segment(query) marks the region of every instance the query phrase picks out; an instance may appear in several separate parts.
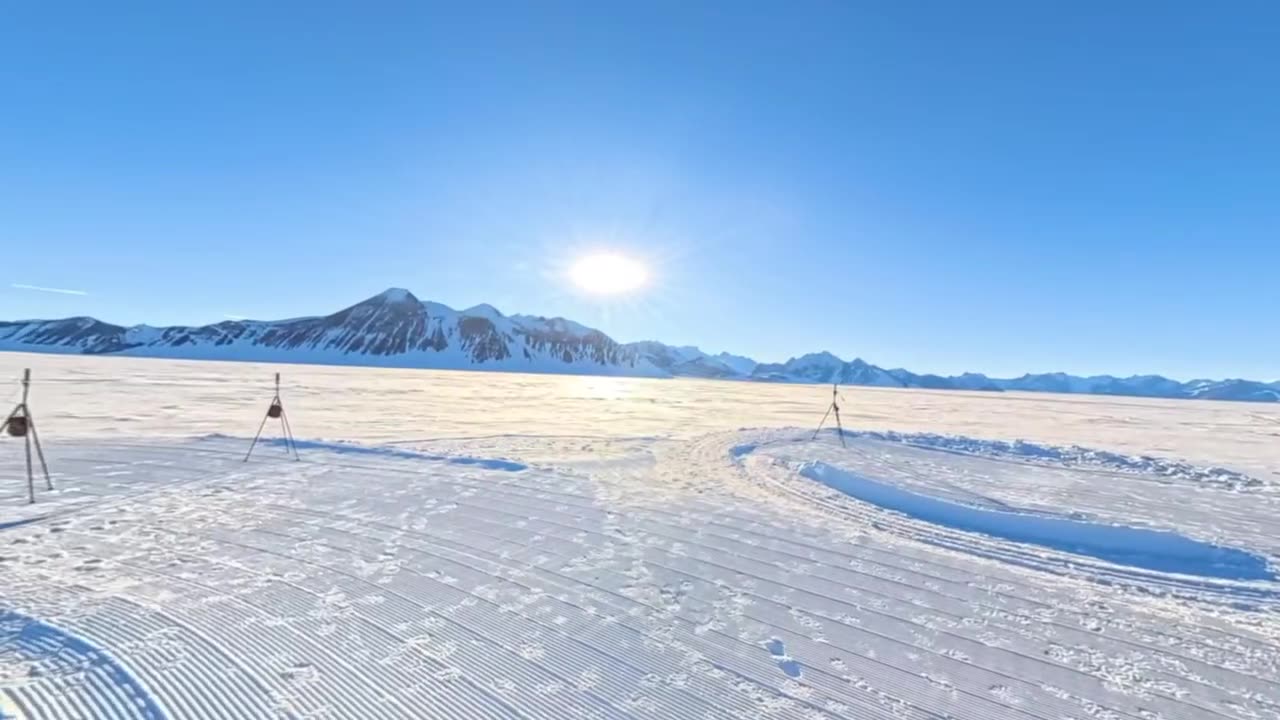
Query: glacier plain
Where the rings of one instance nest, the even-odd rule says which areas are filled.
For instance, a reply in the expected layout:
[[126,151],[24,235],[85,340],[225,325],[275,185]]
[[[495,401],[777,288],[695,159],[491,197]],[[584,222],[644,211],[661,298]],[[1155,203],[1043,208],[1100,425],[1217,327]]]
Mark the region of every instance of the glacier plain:
[[[951,718],[1280,719],[1280,417],[1254,404],[860,388],[842,389],[846,447],[830,430],[812,437],[831,390],[813,386],[0,354],[0,381],[33,367],[32,406],[57,487],[28,506],[20,444],[0,438],[0,718]],[[278,370],[302,460],[289,460],[273,426],[248,463],[243,454],[271,395],[271,375]],[[14,400],[16,385],[3,384],[0,401]]]

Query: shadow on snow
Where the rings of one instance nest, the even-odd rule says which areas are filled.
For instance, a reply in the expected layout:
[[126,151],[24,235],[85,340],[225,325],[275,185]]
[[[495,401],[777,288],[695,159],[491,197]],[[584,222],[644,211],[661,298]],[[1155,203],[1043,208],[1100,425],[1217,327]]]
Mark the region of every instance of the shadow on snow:
[[[296,440],[293,445],[300,450],[309,449],[325,450],[343,454],[368,455],[406,459],[427,460],[456,465],[475,466],[493,470],[516,472],[528,469],[527,465],[505,460],[467,457],[463,456],[447,456],[430,454],[390,447],[367,446],[344,443]],[[285,447],[286,441],[283,437],[259,440],[260,443],[278,447]]]
[[[41,676],[61,683],[60,677],[74,677],[89,669],[107,680],[120,691],[114,709],[124,708],[122,717],[140,717],[149,720],[163,720],[166,716],[142,684],[110,656],[84,640],[48,624],[11,611],[0,610],[0,661],[32,661],[41,664]],[[111,702],[98,709],[112,707]]]
[[[9,529],[41,521],[47,518],[47,515],[42,515],[6,522],[0,522],[0,531]],[[0,615],[0,620],[3,620],[3,615]]]

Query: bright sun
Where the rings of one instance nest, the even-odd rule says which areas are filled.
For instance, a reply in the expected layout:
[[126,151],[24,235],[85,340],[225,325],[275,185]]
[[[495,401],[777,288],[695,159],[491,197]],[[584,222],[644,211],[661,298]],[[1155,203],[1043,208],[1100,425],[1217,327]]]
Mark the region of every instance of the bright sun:
[[635,290],[643,286],[648,279],[648,273],[644,265],[637,260],[614,253],[600,253],[586,256],[575,262],[570,269],[570,277],[573,283],[583,290],[593,294],[620,294]]

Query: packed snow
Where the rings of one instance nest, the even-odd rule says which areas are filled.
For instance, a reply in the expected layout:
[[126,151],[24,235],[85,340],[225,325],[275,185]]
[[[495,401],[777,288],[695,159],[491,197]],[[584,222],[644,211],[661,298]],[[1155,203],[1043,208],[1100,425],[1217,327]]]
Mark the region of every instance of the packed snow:
[[[0,718],[787,718],[1280,719],[1280,419],[1245,404],[863,388],[843,390],[844,437],[812,430],[830,400],[830,387],[0,354],[0,379],[33,367],[31,406],[56,485],[29,506],[21,441],[0,438]],[[244,462],[278,372],[301,460],[293,460],[274,425]]]

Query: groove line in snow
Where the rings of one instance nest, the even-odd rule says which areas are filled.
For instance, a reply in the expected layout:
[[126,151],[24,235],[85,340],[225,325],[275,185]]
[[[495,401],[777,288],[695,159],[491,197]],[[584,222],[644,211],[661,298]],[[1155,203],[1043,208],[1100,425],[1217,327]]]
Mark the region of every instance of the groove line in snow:
[[[752,619],[763,624],[777,632],[784,632],[789,633],[792,632],[780,626],[773,625],[762,619],[753,617]],[[655,563],[655,566],[660,567],[674,574],[688,575],[704,581],[706,579],[699,576],[694,576],[682,571],[678,571],[673,569],[664,567]],[[750,647],[752,645],[735,637],[726,635],[725,637],[732,642]],[[1016,682],[1021,682],[1021,681],[1006,674],[1002,673],[995,673],[1003,677],[1008,680]],[[899,667],[893,666],[889,666],[899,671],[914,676],[911,672]],[[1033,662],[1041,662],[1038,658],[1034,658],[1023,656],[1023,660]],[[538,571],[551,574],[558,574],[553,571],[542,568],[537,568]],[[485,534],[473,528],[470,532],[481,535]],[[758,595],[751,593],[753,596],[763,600],[768,601],[768,599]],[[846,650],[844,651],[851,655],[857,655],[856,651]],[[893,618],[910,624],[910,620],[899,618]],[[1072,668],[1060,668],[1065,671],[1078,672],[1071,669]],[[823,674],[827,674],[819,668],[816,672]],[[879,636],[884,639],[893,640],[887,636]],[[832,645],[830,646],[841,650],[840,646]],[[867,659],[874,662],[878,662],[871,658]],[[650,607],[649,609],[657,610],[657,608]],[[837,621],[833,618],[827,618],[833,621]],[[855,628],[855,630],[863,630],[860,628]],[[686,622],[692,624],[691,620]],[[834,598],[826,598],[828,599],[835,600]],[[340,550],[342,548],[334,548]],[[713,631],[719,634],[718,631]],[[836,676],[831,677],[836,678]]]
[[[1026,656],[1022,656],[1024,662],[1027,662],[1035,664],[1045,663],[1045,660],[1041,658]],[[827,595],[823,595],[819,594],[818,596],[830,602],[841,603],[845,602],[842,599]],[[716,566],[726,570],[731,570],[735,572],[741,572],[741,568],[729,568],[726,566],[718,565]],[[896,620],[910,624],[917,624],[912,621],[907,619],[894,617]],[[1054,667],[1059,667],[1074,672],[1080,672],[1070,667],[1054,665]],[[726,553],[738,557],[745,557],[722,549],[722,553]],[[570,529],[578,529],[574,526],[562,524],[561,526]],[[488,506],[488,510],[492,511],[496,509],[492,505]],[[755,575],[750,576],[759,579],[764,579],[759,576]],[[943,632],[951,637],[955,635],[952,633]],[[878,614],[885,614],[878,611],[873,610],[869,612],[875,612]],[[1205,708],[1204,711],[1209,712],[1214,712],[1213,710]],[[514,517],[518,517],[518,513],[510,513]],[[476,518],[477,521],[486,522],[481,518]],[[866,608],[863,608],[864,613],[868,611]],[[473,528],[473,532],[477,532]],[[669,567],[665,569],[671,570]],[[766,600],[768,598],[761,598]],[[657,533],[649,533],[653,534]]]
[[[128,657],[146,689],[192,720],[270,716],[400,718],[431,713],[434,718],[558,720],[570,709],[594,717],[935,718],[944,715],[1052,720],[1067,716],[1151,720],[1279,718],[1280,663],[1263,595],[1241,610],[1227,603],[1237,585],[1198,586],[920,523],[810,491],[761,455],[732,448],[766,446],[750,435],[726,433],[660,445],[655,455],[621,474],[587,466],[510,471],[431,453],[392,458],[377,450],[361,460],[315,447],[301,464],[270,456],[243,466],[231,443],[67,446],[48,516],[0,529],[0,576],[7,578],[6,600]],[[34,716],[133,717],[133,699],[113,693],[110,674],[87,673],[75,694],[8,692]],[[679,508],[663,505],[666,480],[681,488]],[[472,458],[500,445],[451,443]],[[948,492],[970,493],[972,483],[961,478]],[[691,468],[707,477],[683,482]]]

